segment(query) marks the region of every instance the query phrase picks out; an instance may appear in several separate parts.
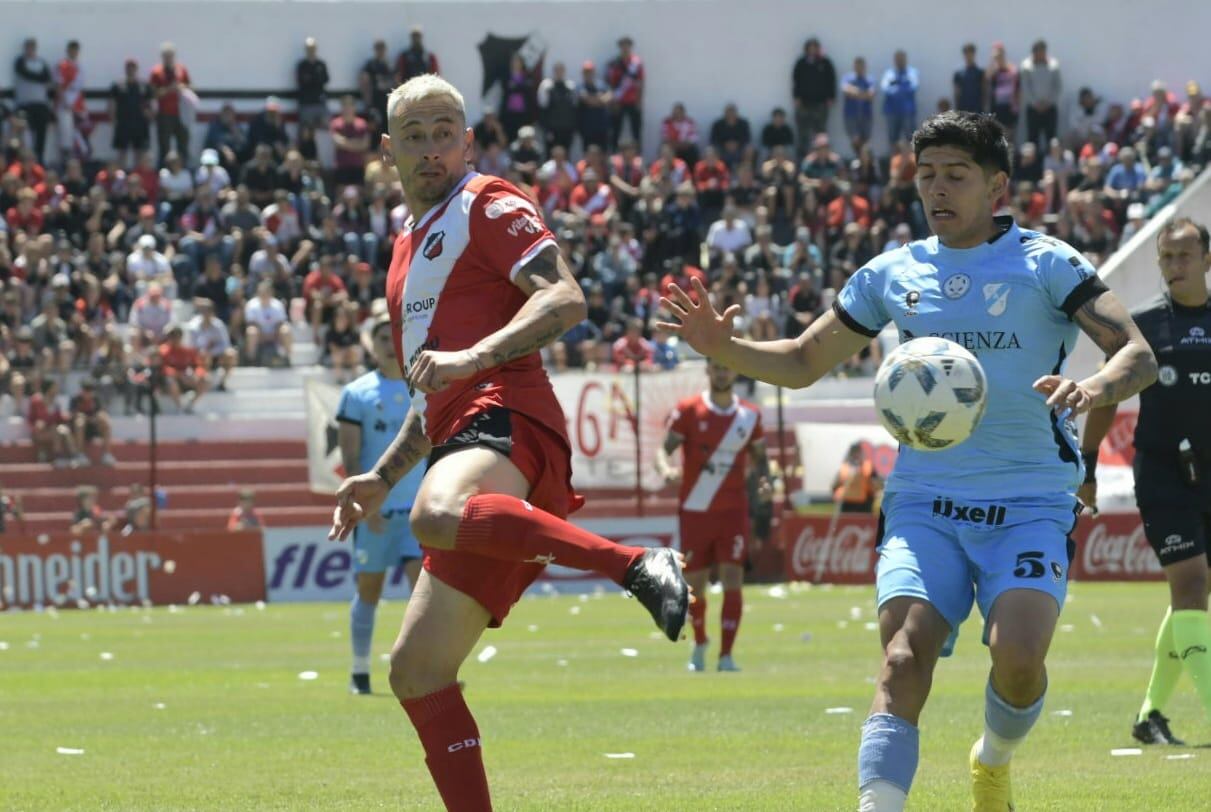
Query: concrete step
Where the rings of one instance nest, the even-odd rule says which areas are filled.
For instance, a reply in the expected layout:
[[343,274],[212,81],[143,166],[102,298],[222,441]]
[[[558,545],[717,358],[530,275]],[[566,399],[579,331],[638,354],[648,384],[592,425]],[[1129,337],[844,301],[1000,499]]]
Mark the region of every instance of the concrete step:
[[[222,460],[243,461],[250,457],[271,458],[288,458],[306,459],[306,446],[304,440],[270,440],[248,441],[221,440],[205,441],[170,441],[157,442],[158,459],[162,461],[215,461]],[[150,449],[148,443],[142,440],[115,441],[112,445],[112,452],[119,462],[145,462],[149,461]],[[0,465],[38,463],[33,447],[28,441],[15,444],[0,446]],[[97,448],[91,449],[94,460],[98,457]]]
[[[258,459],[227,461],[160,461],[157,466],[157,484],[165,486],[227,485],[235,487],[274,483],[305,483],[308,479],[307,461],[302,459]],[[133,482],[150,483],[150,467],[146,461],[120,462],[113,467],[93,466],[77,469],[55,469],[46,464],[28,463],[5,465],[0,473],[0,482],[7,488],[74,488],[80,485],[93,485],[99,488],[127,487]]]
[[[163,510],[157,512],[157,530],[173,530],[220,529],[225,528],[230,512],[229,508],[209,510]],[[332,509],[328,507],[295,508],[268,507],[257,509],[266,527],[314,526],[325,527],[331,525]],[[26,515],[23,522],[13,522],[11,526],[16,533],[30,535],[65,531],[70,523],[70,517],[60,513],[31,513]]]

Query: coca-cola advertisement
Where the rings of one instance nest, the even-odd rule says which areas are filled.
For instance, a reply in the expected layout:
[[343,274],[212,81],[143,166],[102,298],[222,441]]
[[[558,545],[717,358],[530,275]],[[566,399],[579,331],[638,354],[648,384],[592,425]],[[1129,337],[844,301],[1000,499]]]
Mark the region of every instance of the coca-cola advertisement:
[[[875,575],[877,522],[874,516],[841,514],[836,516],[790,516],[783,521],[786,579],[816,583],[873,584]],[[1070,573],[1070,579],[1080,581],[1130,581],[1163,580],[1163,573],[1153,551],[1146,540],[1138,513],[1121,513],[1082,518],[1073,535],[1077,545]]]
[[831,518],[823,516],[790,516],[783,522],[786,557],[786,576],[789,580],[819,583],[858,584],[873,583],[877,555],[875,551],[877,523],[873,516],[845,514]]
[[1072,580],[1099,581],[1122,581],[1165,580],[1157,557],[1145,537],[1142,523],[1137,513],[1101,514],[1094,518],[1082,518],[1073,536],[1077,543],[1077,550],[1071,569]]

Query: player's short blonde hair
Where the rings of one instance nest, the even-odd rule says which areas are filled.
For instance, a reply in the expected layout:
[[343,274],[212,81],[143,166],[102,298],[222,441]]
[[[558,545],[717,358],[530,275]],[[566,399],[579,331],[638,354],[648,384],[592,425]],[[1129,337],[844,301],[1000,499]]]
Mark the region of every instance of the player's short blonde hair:
[[403,105],[413,104],[432,97],[446,97],[452,100],[464,121],[466,120],[466,107],[464,97],[453,84],[435,74],[425,74],[413,78],[395,88],[388,97],[387,106],[388,118],[394,118],[398,116]]

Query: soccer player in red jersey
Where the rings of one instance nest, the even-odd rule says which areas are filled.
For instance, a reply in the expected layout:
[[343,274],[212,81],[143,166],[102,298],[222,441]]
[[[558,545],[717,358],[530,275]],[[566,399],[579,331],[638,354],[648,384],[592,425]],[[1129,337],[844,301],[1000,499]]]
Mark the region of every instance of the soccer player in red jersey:
[[475,144],[462,97],[454,86],[434,75],[413,78],[391,93],[382,148],[397,167],[411,217],[395,243],[388,281],[388,302],[397,354],[414,397],[399,434],[372,471],[347,479],[338,490],[331,538],[344,540],[362,517],[379,509],[394,482],[427,456],[430,462],[411,513],[412,529],[427,553],[391,656],[390,684],[417,731],[431,775],[448,809],[469,812],[491,809],[478,729],[458,686],[458,669],[488,626],[497,626],[544,565],[552,562],[605,575],[638,597],[671,641],[679,638],[690,596],[675,551],[622,546],[571,525],[564,518],[584,501],[572,491],[566,422],[538,353],[583,319],[587,308],[579,287],[531,200],[509,183],[467,169]]
[[[746,456],[760,476],[759,497],[769,500],[768,461],[760,414],[756,406],[735,396],[733,389],[737,373],[715,362],[708,363],[709,390],[679,402],[669,417],[669,431],[656,459],[657,470],[668,483],[680,482],[679,505],[679,533],[687,579],[696,597],[689,610],[695,639],[688,670],[703,672],[708,641],[706,633],[706,589],[711,566],[716,565],[724,592],[721,616],[722,639],[717,669],[721,671],[740,671],[731,654],[742,616],[742,587],[747,548],[749,513],[744,461]],[[677,448],[682,448],[684,471],[675,467],[669,459]]]

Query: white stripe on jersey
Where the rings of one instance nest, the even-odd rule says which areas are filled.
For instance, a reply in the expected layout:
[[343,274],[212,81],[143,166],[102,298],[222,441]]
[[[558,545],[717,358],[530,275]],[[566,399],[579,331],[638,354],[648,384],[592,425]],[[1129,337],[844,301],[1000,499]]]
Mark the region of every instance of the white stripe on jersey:
[[[758,412],[737,403],[734,416],[720,442],[707,461],[681,507],[682,511],[697,512],[706,511],[735,463],[740,450],[735,444],[729,441],[735,429],[739,426],[738,434],[746,439],[750,437],[758,418]],[[708,400],[708,405],[717,410]]]

